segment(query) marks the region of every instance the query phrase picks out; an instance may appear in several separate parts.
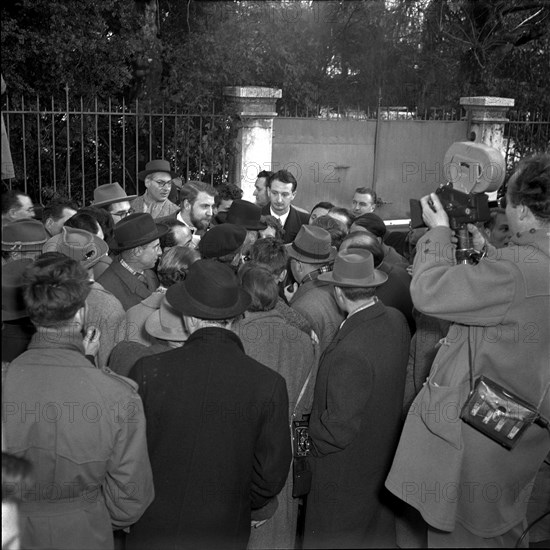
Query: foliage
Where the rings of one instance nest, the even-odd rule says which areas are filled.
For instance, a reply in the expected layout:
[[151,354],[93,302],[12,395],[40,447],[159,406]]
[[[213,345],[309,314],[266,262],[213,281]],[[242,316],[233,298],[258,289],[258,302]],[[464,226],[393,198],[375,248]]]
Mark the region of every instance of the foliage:
[[132,4],[115,0],[72,0],[68,2],[48,0],[19,0],[3,3],[1,27],[2,54],[2,69],[12,95],[42,94],[64,99],[66,83],[76,97],[90,98],[96,95],[106,98],[114,94],[119,95],[132,79],[132,60],[135,55],[138,38],[139,20]]

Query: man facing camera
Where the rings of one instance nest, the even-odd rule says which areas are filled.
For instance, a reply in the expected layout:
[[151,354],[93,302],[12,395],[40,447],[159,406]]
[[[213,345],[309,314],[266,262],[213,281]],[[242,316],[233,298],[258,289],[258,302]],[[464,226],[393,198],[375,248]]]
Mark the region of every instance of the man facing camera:
[[284,231],[284,242],[289,243],[293,242],[301,226],[307,224],[309,220],[309,214],[294,208],[291,204],[296,196],[297,182],[292,173],[286,170],[281,170],[271,175],[267,181],[267,185],[270,202],[262,208],[262,215],[271,215],[278,219],[283,227]]

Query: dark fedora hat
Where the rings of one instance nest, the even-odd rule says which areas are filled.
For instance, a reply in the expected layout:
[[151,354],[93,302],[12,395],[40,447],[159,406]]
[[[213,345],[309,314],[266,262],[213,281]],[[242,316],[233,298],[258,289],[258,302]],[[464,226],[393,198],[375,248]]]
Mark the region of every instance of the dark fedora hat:
[[40,252],[45,242],[48,240],[49,236],[46,231],[42,222],[34,219],[20,219],[7,224],[2,229],[2,237],[1,241],[2,247],[2,251],[26,251],[31,252],[33,251]]
[[214,258],[218,258],[232,253],[236,253],[245,241],[247,234],[246,228],[241,226],[229,223],[226,223],[212,227],[201,239],[198,246],[199,251],[203,259]]
[[80,229],[63,226],[62,232],[54,236],[47,241],[42,248],[42,252],[59,252],[79,262],[85,269],[89,269],[98,263],[102,257],[108,254],[109,248],[106,242],[90,232]]
[[172,171],[170,164],[167,160],[158,159],[156,160],[152,160],[147,163],[144,170],[138,173],[138,177],[140,180],[144,180],[146,176],[152,173],[159,172],[164,172],[169,173],[172,179],[178,176],[178,174]]
[[354,219],[353,223],[362,227],[373,233],[376,237],[383,238],[387,230],[386,226],[383,220],[377,214],[373,213],[366,213]]
[[207,259],[195,261],[190,267],[185,280],[169,287],[166,294],[166,299],[174,309],[184,315],[209,320],[220,320],[233,318],[243,313],[248,307],[251,301],[250,295],[240,287],[236,275],[230,267],[215,260]]
[[324,264],[332,262],[336,255],[336,250],[331,244],[331,237],[327,230],[317,226],[307,225],[302,225],[296,237],[292,243],[286,245],[287,250],[290,257],[308,264]]
[[374,262],[372,253],[368,250],[351,248],[338,253],[331,272],[319,275],[318,279],[342,287],[378,287],[389,279],[387,274],[374,268]]
[[136,195],[128,196],[125,191],[118,182],[113,182],[115,183],[106,184],[99,186],[94,190],[94,199],[90,205],[98,207],[120,202],[134,200],[138,196]]
[[228,211],[224,222],[242,226],[249,230],[262,230],[266,228],[267,224],[261,221],[261,208],[253,203],[242,199],[235,199],[232,203]]
[[24,286],[23,279],[23,274],[27,267],[33,264],[33,260],[26,258],[9,262],[2,266],[2,321],[9,321],[23,318],[28,316],[23,296],[23,290]]
[[157,224],[153,218],[149,213],[134,213],[120,220],[115,226],[113,239],[110,247],[119,252],[147,244],[163,236],[169,232],[170,228],[163,224]]

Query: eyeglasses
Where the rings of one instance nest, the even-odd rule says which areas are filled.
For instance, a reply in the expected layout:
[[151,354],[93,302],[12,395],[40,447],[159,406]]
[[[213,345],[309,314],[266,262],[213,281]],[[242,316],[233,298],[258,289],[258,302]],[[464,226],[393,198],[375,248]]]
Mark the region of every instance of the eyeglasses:
[[161,189],[164,188],[168,187],[172,185],[173,179],[167,181],[161,180],[153,180]]
[[134,209],[133,209],[129,208],[131,209],[118,211],[116,212],[112,212],[112,216],[116,216],[122,218],[124,218],[134,213]]

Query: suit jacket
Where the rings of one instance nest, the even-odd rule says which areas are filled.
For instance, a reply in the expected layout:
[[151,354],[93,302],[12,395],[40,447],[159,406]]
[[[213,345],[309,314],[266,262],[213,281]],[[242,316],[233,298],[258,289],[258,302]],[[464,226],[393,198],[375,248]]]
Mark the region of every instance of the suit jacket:
[[126,312],[130,307],[138,304],[144,299],[151,295],[154,290],[158,287],[159,283],[157,276],[152,270],[145,270],[144,273],[147,279],[147,284],[144,283],[122,266],[116,259],[100,277],[97,282],[114,295],[121,303]]
[[145,193],[132,201],[131,206],[135,212],[146,212],[151,214],[155,218],[160,218],[169,216],[174,213],[176,214],[180,211],[180,207],[175,204],[168,199],[163,201],[160,203],[147,204],[145,197]]
[[[309,218],[309,214],[296,209],[291,205],[288,217],[284,225],[284,243],[287,244],[293,242],[301,226],[308,224]],[[262,208],[262,215],[271,215],[270,204],[268,204]]]
[[291,459],[288,417],[288,395],[283,377],[245,354],[240,340],[236,334],[223,328],[207,327],[193,333],[182,348],[140,359],[129,374],[138,383],[147,416],[147,438],[157,496],[143,519],[133,527],[127,541],[127,549],[174,548],[214,548],[233,549],[246,547],[250,532],[251,510],[262,508],[279,493],[286,480]]
[[402,425],[401,413],[410,338],[405,318],[401,313],[379,302],[349,317],[324,353],[319,366],[310,421],[310,434],[313,445],[313,455],[310,460],[313,473],[313,487],[307,503],[304,548],[340,548],[395,547],[395,521],[392,511],[392,497],[384,488],[385,477],[390,468]]

